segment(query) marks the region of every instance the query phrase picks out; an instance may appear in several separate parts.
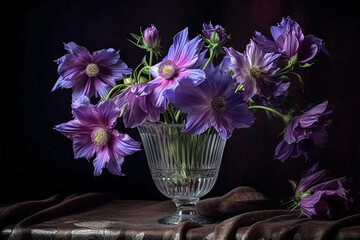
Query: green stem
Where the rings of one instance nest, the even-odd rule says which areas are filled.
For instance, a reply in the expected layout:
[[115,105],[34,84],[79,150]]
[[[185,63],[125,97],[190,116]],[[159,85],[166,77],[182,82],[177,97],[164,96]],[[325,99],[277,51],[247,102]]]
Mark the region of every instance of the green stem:
[[175,115],[175,123],[178,123],[181,112],[182,111],[178,110],[177,111]]
[[169,117],[167,112],[165,112],[163,113],[164,119],[166,124],[170,124],[170,122]]
[[108,92],[109,93],[105,96],[105,100],[106,100],[110,99],[111,95],[116,91],[118,91],[116,90],[123,87],[127,87],[130,85],[124,84],[119,84],[115,86]]
[[[152,66],[153,56],[153,52],[151,49],[149,59],[149,66]],[[149,71],[149,81],[151,81],[151,74]]]
[[287,126],[291,119],[292,118],[288,115],[285,115],[274,109],[269,107],[258,105],[255,105],[247,107],[250,109],[263,109],[271,112],[277,115],[282,118],[282,119]]
[[239,84],[235,91],[234,90],[235,93],[241,91],[243,88],[243,84]]
[[139,72],[137,76],[137,82],[138,84],[140,79],[141,73],[146,69],[148,69],[152,66],[144,66]]
[[214,52],[212,48],[210,48],[210,54],[209,58],[205,64],[202,70],[205,70],[206,66],[211,62],[214,56]]

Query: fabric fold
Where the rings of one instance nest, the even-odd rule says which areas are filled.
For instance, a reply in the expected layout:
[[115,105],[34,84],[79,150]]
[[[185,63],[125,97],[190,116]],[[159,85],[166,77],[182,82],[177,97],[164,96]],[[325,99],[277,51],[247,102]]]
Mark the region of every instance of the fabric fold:
[[66,197],[58,195],[42,200],[19,203],[13,205],[0,207],[0,222],[2,229],[0,239],[123,239],[150,240],[167,239],[186,240],[223,240],[227,239],[246,240],[260,239],[285,240],[305,240],[309,239],[316,240],[337,240],[341,239],[351,240],[360,239],[360,214],[356,214],[334,221],[316,221],[300,215],[299,210],[292,211],[284,209],[253,188],[244,186],[235,188],[222,196],[205,199],[198,202],[197,209],[199,213],[215,220],[213,224],[202,225],[192,222],[186,222],[175,226],[160,224],[156,222],[161,218],[171,215],[176,209],[172,201],[128,200],[122,200],[111,194],[103,193],[96,193],[76,194]]

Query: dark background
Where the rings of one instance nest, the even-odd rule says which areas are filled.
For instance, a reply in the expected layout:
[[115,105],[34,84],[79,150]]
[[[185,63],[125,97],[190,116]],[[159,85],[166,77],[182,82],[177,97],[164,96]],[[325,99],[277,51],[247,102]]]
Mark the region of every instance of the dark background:
[[[233,39],[226,44],[242,52],[256,29],[270,38],[270,26],[275,25],[284,17],[289,16],[300,24],[304,34],[312,34],[323,39],[331,56],[319,54],[315,66],[300,71],[305,81],[305,94],[301,93],[299,83],[295,80],[290,91],[300,108],[306,108],[309,103],[329,100],[334,107],[333,124],[328,127],[329,141],[324,149],[320,150],[316,159],[336,177],[353,176],[358,187],[360,168],[359,160],[360,152],[359,127],[360,106],[358,98],[360,94],[359,63],[359,4],[354,1],[296,1],[280,0],[230,1],[224,0],[219,2],[178,0],[174,1],[110,1],[81,0],[75,1],[12,1],[2,3],[2,9],[1,84],[2,94],[1,123],[0,202],[5,203],[44,198],[56,193],[65,194],[88,192],[113,192],[121,198],[146,199],[165,199],[154,186],[147,165],[144,150],[126,158],[123,168],[126,177],[113,176],[106,169],[100,177],[93,177],[93,166],[84,159],[73,160],[72,142],[52,129],[56,125],[71,120],[71,89],[51,91],[57,79],[57,64],[53,61],[66,54],[63,44],[74,40],[77,44],[87,47],[90,52],[111,47],[121,51],[121,58],[133,69],[142,59],[144,52],[127,41],[131,33],[138,33],[141,25],[144,29],[154,23],[160,31],[164,52],[172,43],[172,37],[188,25],[191,39],[201,32],[202,24],[210,22],[224,26]],[[256,115],[257,121],[250,129],[236,130],[227,143],[219,176],[215,187],[206,197],[216,196],[242,185],[252,186],[273,199],[283,199],[292,193],[287,179],[298,179],[300,173],[307,165],[302,158],[290,159],[284,164],[272,158],[284,126],[278,119],[268,120],[260,110]],[[126,132],[135,139],[140,140],[136,129],[123,129],[119,122],[119,131]]]

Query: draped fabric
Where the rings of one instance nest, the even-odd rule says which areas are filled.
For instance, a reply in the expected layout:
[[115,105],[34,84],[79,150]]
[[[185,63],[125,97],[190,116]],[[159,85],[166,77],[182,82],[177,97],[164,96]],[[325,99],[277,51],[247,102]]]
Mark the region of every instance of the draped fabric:
[[92,193],[67,196],[56,195],[44,200],[24,202],[0,207],[0,215],[1,239],[129,239],[133,240],[152,239],[197,239],[201,240],[220,239],[240,239],[244,240],[261,239],[360,239],[360,214],[353,215],[334,221],[319,221],[311,220],[305,217],[299,217],[299,211],[290,211],[282,208],[251,187],[238,187],[223,196],[205,199],[199,202],[197,208],[198,212],[214,219],[214,224],[205,225],[189,222],[174,226],[163,225],[156,223],[158,219],[172,214],[175,210],[175,206],[171,200],[165,201],[133,200],[121,200],[110,194],[100,193]]

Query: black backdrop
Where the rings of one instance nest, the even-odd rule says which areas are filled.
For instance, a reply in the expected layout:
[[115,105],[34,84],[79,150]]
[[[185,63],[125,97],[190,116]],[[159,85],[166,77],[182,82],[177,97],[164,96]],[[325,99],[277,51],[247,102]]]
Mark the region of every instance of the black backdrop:
[[[172,1],[112,1],[79,0],[75,1],[31,1],[3,3],[2,24],[1,69],[2,103],[1,120],[0,203],[6,203],[47,197],[55,193],[67,194],[92,191],[113,192],[121,198],[146,199],[165,199],[153,185],[143,150],[127,158],[123,166],[124,177],[114,176],[105,170],[101,176],[93,177],[93,165],[84,159],[73,160],[72,142],[52,129],[56,125],[71,120],[71,90],[67,89],[50,92],[58,77],[56,59],[64,55],[63,42],[74,41],[92,51],[111,47],[121,51],[121,58],[133,69],[142,58],[144,52],[127,41],[130,32],[137,33],[140,26],[144,28],[154,23],[160,31],[165,52],[171,44],[173,35],[188,25],[191,38],[202,31],[202,22],[222,25],[233,38],[227,45],[242,52],[256,29],[269,37],[269,27],[281,21],[282,17],[290,16],[300,24],[305,34],[312,34],[325,40],[331,58],[320,53],[317,58],[318,62],[313,67],[301,71],[306,87],[305,95],[300,93],[298,83],[294,82],[291,92],[300,107],[305,107],[311,102],[328,100],[334,105],[333,124],[328,127],[329,141],[317,156],[322,166],[330,170],[334,176],[354,176],[357,184],[360,176],[359,104],[360,86],[358,59],[360,38],[359,29],[360,24],[358,15],[359,7],[358,1],[298,1],[278,0],[232,1],[224,0],[219,2],[178,0]],[[236,131],[228,141],[225,151],[218,181],[208,197],[222,194],[237,186],[248,184],[276,200],[292,194],[287,179],[297,179],[300,173],[307,165],[303,158],[291,159],[284,164],[273,159],[274,150],[280,139],[279,135],[284,127],[279,120],[267,120],[263,113],[257,112],[257,122],[251,128]],[[119,122],[119,131],[125,131],[135,139],[140,140],[136,130],[123,128]]]

